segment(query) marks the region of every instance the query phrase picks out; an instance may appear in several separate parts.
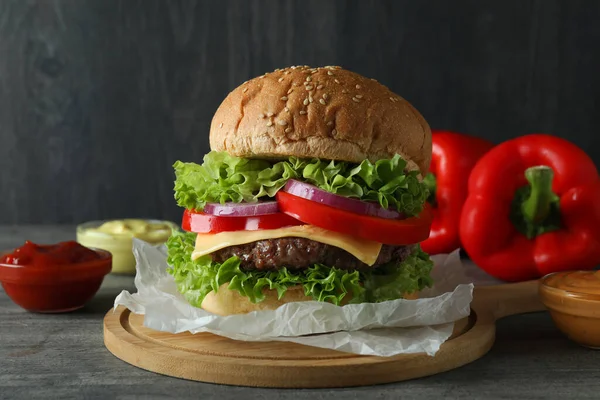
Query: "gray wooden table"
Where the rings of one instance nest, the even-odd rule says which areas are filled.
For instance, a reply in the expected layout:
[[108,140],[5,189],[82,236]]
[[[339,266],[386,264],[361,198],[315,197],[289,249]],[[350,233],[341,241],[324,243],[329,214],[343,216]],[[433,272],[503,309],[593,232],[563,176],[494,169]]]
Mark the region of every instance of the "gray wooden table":
[[[538,313],[507,318],[499,322],[496,342],[492,350],[480,360],[456,370],[430,377],[401,383],[369,387],[329,390],[271,390],[214,385],[182,380],[154,374],[129,365],[111,355],[103,346],[102,319],[111,306],[116,295],[123,289],[134,290],[133,278],[109,275],[95,298],[83,309],[74,313],[58,315],[40,315],[27,313],[11,302],[0,288],[0,399],[100,398],[105,399],[163,398],[192,399],[264,399],[268,398],[310,400],[335,398],[354,399],[413,398],[426,399],[453,398],[468,399],[491,398],[554,399],[600,397],[600,352],[585,349],[571,343],[557,331],[546,313]],[[14,248],[27,239],[44,243],[74,239],[74,227],[40,226],[0,227],[0,249]]]

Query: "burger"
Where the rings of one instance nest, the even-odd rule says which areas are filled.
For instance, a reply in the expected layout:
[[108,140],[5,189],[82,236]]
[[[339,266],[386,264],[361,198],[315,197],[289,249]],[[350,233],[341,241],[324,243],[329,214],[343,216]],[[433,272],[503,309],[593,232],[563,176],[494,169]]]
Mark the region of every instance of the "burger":
[[429,193],[422,179],[428,171],[432,149],[431,130],[423,116],[407,101],[376,81],[337,66],[318,67],[295,66],[271,72],[245,82],[231,92],[219,106],[211,122],[209,138],[210,150],[200,163],[175,161],[174,198],[183,210],[182,231],[173,233],[167,243],[169,272],[173,277],[179,291],[191,305],[219,315],[228,315],[275,309],[289,302],[314,301],[336,304],[370,303],[417,297],[420,290],[433,285],[430,274],[433,264],[418,244],[429,236],[432,217],[427,201]]

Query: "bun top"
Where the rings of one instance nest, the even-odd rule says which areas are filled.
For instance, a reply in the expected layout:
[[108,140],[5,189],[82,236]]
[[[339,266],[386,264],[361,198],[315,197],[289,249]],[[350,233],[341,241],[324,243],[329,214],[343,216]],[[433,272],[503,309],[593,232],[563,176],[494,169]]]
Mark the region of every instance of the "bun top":
[[421,114],[407,101],[376,81],[336,66],[313,68],[306,66],[296,66],[278,70],[247,81],[232,91],[223,101],[213,117],[210,130],[210,145],[212,150],[225,151],[235,156],[250,158],[285,158],[291,156],[345,161],[359,163],[365,159],[372,161],[391,158],[397,153],[408,162],[407,170],[419,170],[424,175],[429,169],[432,147],[430,127]]

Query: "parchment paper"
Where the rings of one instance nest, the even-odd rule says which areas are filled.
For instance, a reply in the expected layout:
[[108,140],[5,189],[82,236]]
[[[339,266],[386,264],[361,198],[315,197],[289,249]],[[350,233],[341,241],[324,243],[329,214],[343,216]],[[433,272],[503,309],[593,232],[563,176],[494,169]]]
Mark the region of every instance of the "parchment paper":
[[166,246],[153,246],[138,239],[133,240],[133,251],[137,262],[135,279],[136,293],[122,291],[115,300],[114,306],[122,305],[137,314],[144,314],[144,326],[156,330],[175,333],[188,331],[192,333],[208,332],[240,341],[289,341],[306,345],[365,355],[389,356],[421,352],[433,356],[452,333],[454,322],[469,315],[474,283],[495,284],[494,280],[481,272],[477,267],[461,262],[458,251],[445,255],[433,255],[434,267],[432,274],[435,283],[433,288],[422,291],[418,300],[397,300],[374,304],[352,304],[340,307],[329,303],[313,302],[289,303],[273,311],[258,311],[243,315],[218,316],[192,306],[178,293],[174,280],[166,271]]

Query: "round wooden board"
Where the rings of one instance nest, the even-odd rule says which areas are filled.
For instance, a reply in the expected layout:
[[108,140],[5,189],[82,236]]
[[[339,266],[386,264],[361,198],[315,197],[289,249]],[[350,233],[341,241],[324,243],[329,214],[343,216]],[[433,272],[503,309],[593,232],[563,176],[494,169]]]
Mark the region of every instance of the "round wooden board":
[[152,330],[143,326],[143,316],[134,314],[122,307],[107,313],[104,320],[104,341],[108,350],[119,358],[135,366],[158,373],[175,377],[206,382],[244,386],[292,388],[342,387],[359,386],[395,382],[436,374],[462,366],[484,356],[494,343],[496,319],[507,315],[542,310],[542,306],[537,297],[537,281],[490,287],[476,288],[470,316],[456,323],[452,337],[444,343],[433,358],[423,353],[385,357],[363,356],[285,342],[241,342],[207,333],[193,335],[189,333],[173,334]]

